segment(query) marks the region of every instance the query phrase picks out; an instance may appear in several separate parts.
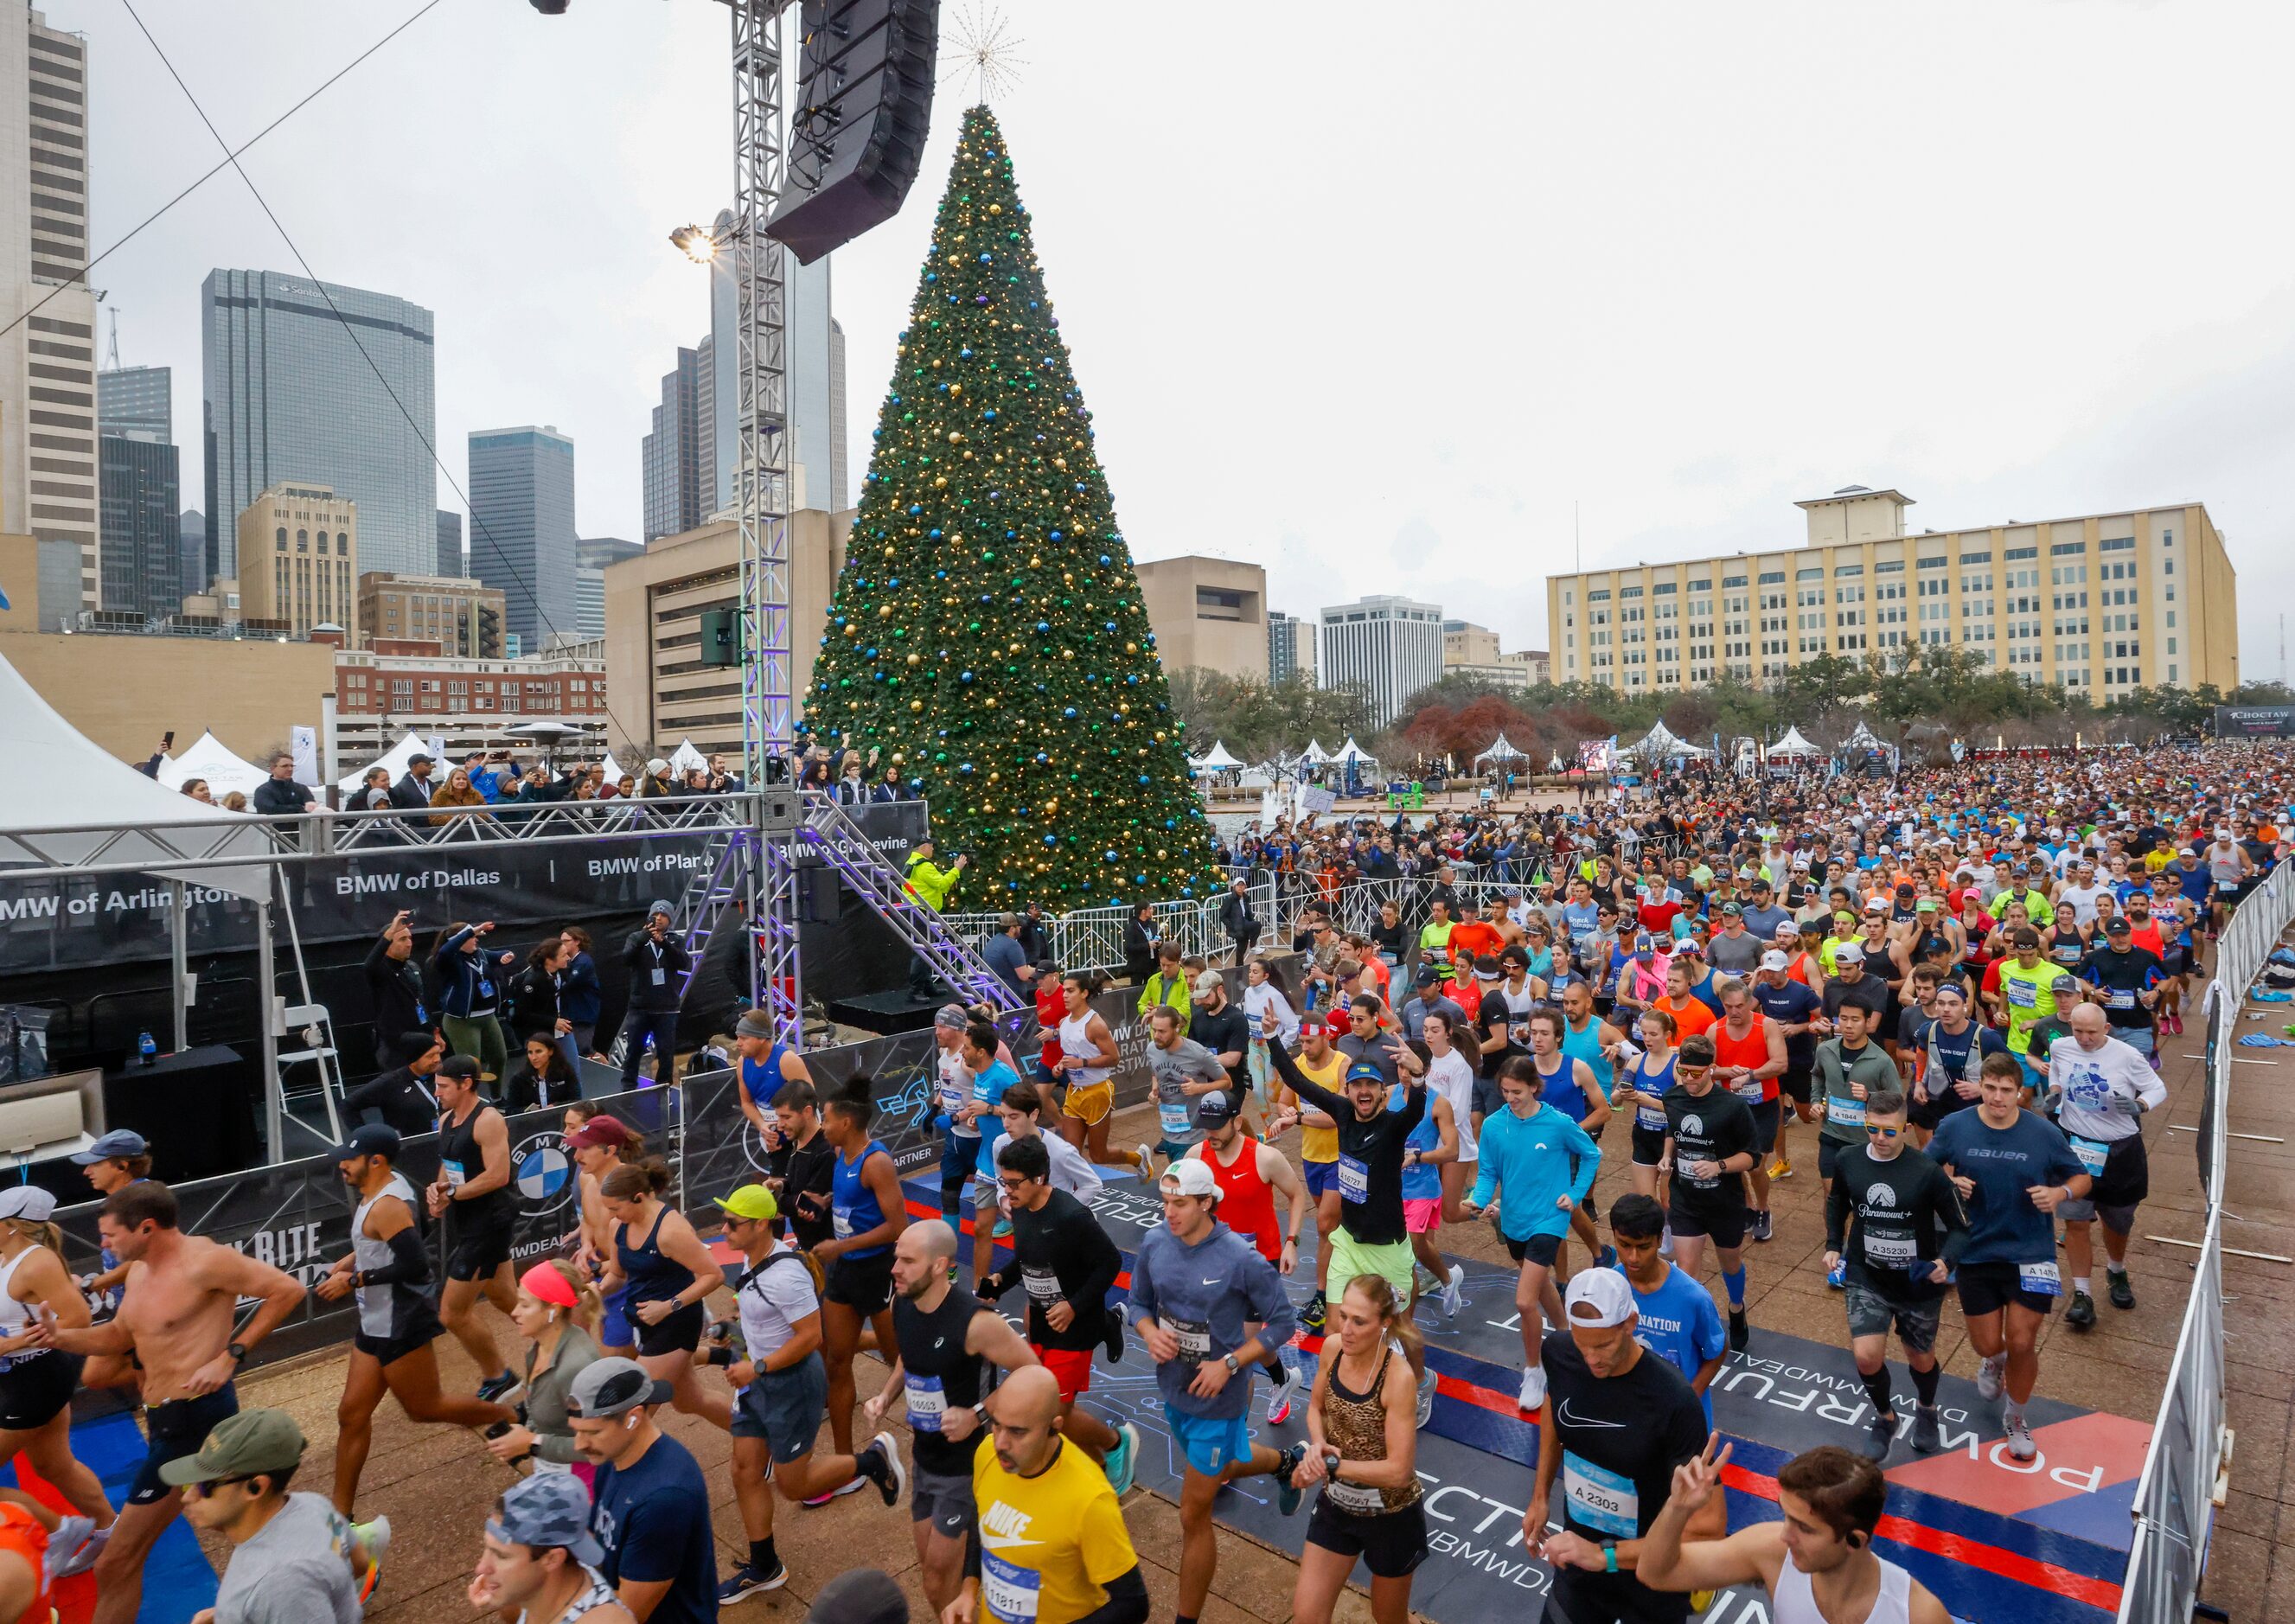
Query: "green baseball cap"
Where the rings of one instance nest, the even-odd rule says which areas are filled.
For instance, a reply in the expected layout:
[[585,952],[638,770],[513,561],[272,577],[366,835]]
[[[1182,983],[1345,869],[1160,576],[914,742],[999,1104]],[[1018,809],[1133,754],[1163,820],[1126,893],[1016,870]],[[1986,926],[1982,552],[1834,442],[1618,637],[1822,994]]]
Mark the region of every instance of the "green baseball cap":
[[306,1439],[291,1416],[279,1409],[257,1408],[241,1411],[216,1424],[197,1453],[161,1464],[158,1473],[165,1483],[176,1487],[253,1474],[283,1473],[298,1465],[306,1449]]
[[771,1221],[779,1215],[778,1203],[772,1191],[763,1185],[754,1183],[737,1187],[728,1196],[715,1199],[715,1204],[729,1214],[753,1221]]

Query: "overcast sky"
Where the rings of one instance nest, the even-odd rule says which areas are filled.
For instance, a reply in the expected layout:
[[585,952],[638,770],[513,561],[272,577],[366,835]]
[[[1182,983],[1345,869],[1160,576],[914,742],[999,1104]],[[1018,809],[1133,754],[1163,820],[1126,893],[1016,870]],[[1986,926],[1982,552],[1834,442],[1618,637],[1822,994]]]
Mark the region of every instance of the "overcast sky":
[[[1303,613],[1368,592],[1405,592],[1499,629],[1507,647],[1545,646],[1544,575],[1572,567],[1574,502],[1588,566],[1796,543],[1795,500],[1852,483],[1904,489],[1915,526],[1944,529],[2202,500],[2226,536],[2242,585],[2244,672],[2279,676],[2278,607],[2295,595],[2295,216],[2289,209],[2295,6],[2194,0],[1934,0],[1923,6],[1662,0],[1630,6],[1247,3],[1192,12],[1093,0],[1005,0],[1025,78],[998,105],[1126,535],[1142,559],[1197,551],[1264,563],[1275,607]],[[246,165],[321,277],[410,298],[437,313],[438,443],[456,482],[470,428],[549,421],[576,437],[583,534],[640,535],[640,441],[674,348],[706,331],[705,277],[667,247],[666,232],[730,199],[729,23],[714,0],[582,0],[549,20],[521,0],[447,0],[252,151]],[[417,0],[137,0],[138,9],[227,138],[244,139],[421,4]],[[173,365],[187,507],[200,504],[198,286],[211,267],[298,268],[244,187],[226,171],[102,265],[126,363]],[[215,160],[213,143],[118,0],[51,0],[49,21],[91,38],[94,238],[106,246]],[[902,217],[836,256],[836,308],[847,334],[853,445],[865,452],[969,84],[943,86],[927,166]],[[943,43],[968,4],[943,0]]]

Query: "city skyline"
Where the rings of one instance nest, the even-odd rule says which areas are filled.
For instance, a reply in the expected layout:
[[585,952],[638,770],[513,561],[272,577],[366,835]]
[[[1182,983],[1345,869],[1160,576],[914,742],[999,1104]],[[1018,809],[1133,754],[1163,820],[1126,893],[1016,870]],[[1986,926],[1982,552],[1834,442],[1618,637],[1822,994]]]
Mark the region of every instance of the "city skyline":
[[[1459,606],[1519,642],[1545,646],[1543,580],[1548,571],[1763,550],[1790,539],[1775,515],[1809,491],[1897,481],[1924,492],[1926,521],[1949,529],[2016,516],[2207,500],[2242,570],[2247,652],[2271,649],[2273,602],[2295,585],[2289,502],[2271,469],[2295,402],[2295,310],[2282,221],[2242,205],[2254,176],[2220,153],[2277,151],[2283,131],[2263,66],[2295,38],[2295,18],[2258,5],[2192,16],[2111,3],[2069,34],[2058,8],[2007,0],[1980,61],[1956,47],[1954,29],[1781,0],[1765,29],[1744,30],[1698,7],[1663,4],[1649,21],[1681,45],[1653,62],[1625,18],[1464,5],[1451,21],[1484,40],[1471,70],[1477,91],[1507,62],[1533,61],[1531,111],[1512,119],[1474,94],[1459,139],[1488,161],[1435,169],[1344,114],[1340,30],[1303,43],[1270,16],[1233,18],[1233,48],[1170,106],[1171,47],[1143,48],[1112,19],[1015,0],[1037,67],[1000,117],[1028,167],[1028,206],[1064,266],[1060,306],[1126,533],[1142,559],[1228,544],[1266,566],[1277,605],[1393,589]],[[730,113],[721,95],[726,30],[715,6],[581,7],[549,23],[517,5],[428,16],[249,154],[248,167],[322,276],[395,291],[440,312],[440,438],[547,413],[591,451],[580,528],[639,535],[639,445],[667,357],[695,339],[706,277],[668,249],[670,226],[710,218],[730,192]],[[108,7],[51,0],[51,25],[86,29],[103,68],[93,79],[95,241],[110,243],[213,160],[179,91]],[[214,108],[225,85],[249,87],[224,133],[241,139],[375,39],[372,19],[273,0],[216,0],[198,28],[159,31],[184,80]],[[185,366],[195,278],[208,265],[295,263],[227,172],[105,264],[127,360]],[[865,448],[930,220],[915,207],[834,258],[853,384],[845,418]],[[2112,126],[2070,147],[2060,119],[2014,90],[2038,75],[2106,82],[2184,74],[2214,84],[2223,128]],[[1365,302],[1352,279],[1310,273],[1294,245],[1324,239],[1357,198],[1409,195],[1425,231],[1394,294]],[[1187,229],[1219,273],[1176,275],[1105,200],[1158,194],[1175,172],[1196,176]],[[1305,124],[1330,132],[1329,162],[1270,191],[1222,181],[1237,151]],[[2093,222],[2111,216],[2227,219],[2231,233],[2198,254],[2103,251]],[[1367,488],[1338,401],[1403,402]],[[1615,76],[1645,72],[1658,118],[1597,142]],[[1864,254],[1811,253],[1825,218],[1892,201]],[[1241,64],[1304,50],[1278,94],[1235,112]],[[1938,139],[1916,118],[1871,120],[1873,104],[1972,109]],[[1157,143],[1120,138],[1132,109],[1172,114]],[[925,172],[945,165],[959,94],[936,116]],[[2054,240],[2082,258],[2081,274],[2009,245]],[[209,509],[186,424],[185,504]],[[1794,121],[1738,116],[1748,103],[1800,110]],[[2058,180],[2038,195],[2017,178],[2041,162]],[[385,106],[399,139],[363,138]],[[568,116],[566,84],[586,86],[583,117]]]

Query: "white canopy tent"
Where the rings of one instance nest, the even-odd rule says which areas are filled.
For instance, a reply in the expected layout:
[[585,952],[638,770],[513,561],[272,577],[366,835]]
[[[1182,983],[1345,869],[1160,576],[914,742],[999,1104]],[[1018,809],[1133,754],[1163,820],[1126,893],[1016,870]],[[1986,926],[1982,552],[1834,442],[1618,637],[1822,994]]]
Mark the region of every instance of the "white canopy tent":
[[1845,754],[1861,751],[1887,750],[1890,747],[1874,734],[1866,724],[1860,720],[1851,733],[1841,745],[1841,752]]
[[234,790],[250,796],[268,776],[268,771],[245,760],[229,749],[208,730],[177,756],[159,763],[155,780],[167,789],[180,791],[183,785],[196,778],[206,780],[211,795],[218,801],[226,794]]
[[1375,758],[1361,749],[1351,735],[1341,749],[1328,759],[1337,764],[1375,763]]
[[680,775],[697,770],[707,770],[708,758],[694,747],[689,737],[682,740],[676,750],[667,758],[674,771]]
[[1711,755],[1711,750],[1690,744],[1676,736],[1660,721],[1643,738],[1621,748],[1620,755],[1652,762],[1679,758],[1703,759]]
[[1766,754],[1771,758],[1782,756],[1795,758],[1820,756],[1825,754],[1824,750],[1805,739],[1795,726],[1789,728],[1785,735],[1776,742],[1767,747]]
[[1527,759],[1525,754],[1515,748],[1501,732],[1491,747],[1474,757],[1474,762],[1478,764],[1484,761],[1503,762]]
[[[411,758],[417,754],[436,755],[428,740],[410,732],[386,755],[340,779],[338,787],[347,796],[358,789],[369,772],[378,766],[388,769],[393,784],[406,774]],[[444,783],[443,772],[437,781]]]
[[1298,759],[1303,765],[1319,765],[1329,763],[1334,758],[1319,746],[1319,742],[1312,739]]
[[1227,771],[1240,768],[1245,764],[1226,750],[1222,740],[1216,741],[1212,749],[1202,757],[1190,759],[1190,766],[1199,771]]
[[619,765],[608,749],[603,755],[601,764],[606,783],[617,786],[624,776],[633,776]]

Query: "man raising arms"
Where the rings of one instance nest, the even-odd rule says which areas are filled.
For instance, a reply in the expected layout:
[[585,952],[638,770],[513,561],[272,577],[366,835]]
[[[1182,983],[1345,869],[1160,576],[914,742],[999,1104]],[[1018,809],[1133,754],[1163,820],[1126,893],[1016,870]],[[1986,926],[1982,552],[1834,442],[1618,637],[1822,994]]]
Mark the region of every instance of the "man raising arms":
[[[147,1179],[114,1191],[100,1210],[98,1226],[104,1245],[130,1266],[117,1316],[103,1325],[70,1331],[40,1320],[29,1332],[37,1344],[87,1355],[132,1356],[138,1368],[151,1447],[95,1568],[100,1595],[94,1624],[130,1624],[141,1609],[144,1561],[180,1507],[181,1492],[160,1479],[161,1465],[197,1452],[216,1424],[238,1411],[233,1378],[248,1353],[305,1301],[305,1288],[291,1276],[221,1245],[179,1232],[176,1197],[164,1183]],[[241,1298],[261,1299],[257,1310],[233,1340],[233,1312]]]

